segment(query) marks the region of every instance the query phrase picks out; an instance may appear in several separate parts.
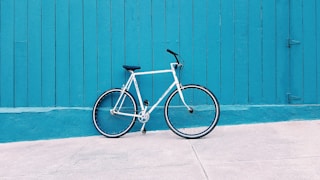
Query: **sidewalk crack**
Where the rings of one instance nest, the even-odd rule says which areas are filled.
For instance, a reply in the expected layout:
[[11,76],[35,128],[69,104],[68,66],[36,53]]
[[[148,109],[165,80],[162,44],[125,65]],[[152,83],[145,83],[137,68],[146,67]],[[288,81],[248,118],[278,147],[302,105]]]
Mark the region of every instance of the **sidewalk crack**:
[[193,152],[194,153],[197,160],[199,164],[204,175],[206,180],[210,179],[209,178],[207,173],[198,155],[193,145],[191,143],[191,145]]

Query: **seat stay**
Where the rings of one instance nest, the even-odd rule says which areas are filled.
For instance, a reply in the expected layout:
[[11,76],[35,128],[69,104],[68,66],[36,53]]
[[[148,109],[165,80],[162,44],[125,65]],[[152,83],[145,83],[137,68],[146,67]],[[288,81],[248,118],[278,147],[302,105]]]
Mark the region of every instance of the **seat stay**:
[[[112,110],[114,113],[118,107],[119,111],[120,110],[122,106],[125,99],[125,98],[121,98],[123,97],[124,93],[126,90],[129,91],[129,89],[132,83],[133,77],[134,79],[134,75],[132,72],[131,74],[126,84],[127,85],[125,85],[121,88],[121,92],[119,97],[115,105]],[[121,100],[122,99],[122,100],[121,104],[120,102]],[[120,105],[118,104],[120,103]]]

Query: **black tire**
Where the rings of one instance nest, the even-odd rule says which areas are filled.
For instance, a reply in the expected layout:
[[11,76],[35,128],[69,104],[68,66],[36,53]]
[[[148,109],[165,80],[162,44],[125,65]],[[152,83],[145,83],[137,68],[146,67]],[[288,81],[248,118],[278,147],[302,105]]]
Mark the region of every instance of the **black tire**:
[[214,94],[204,87],[197,85],[187,85],[180,87],[185,100],[186,104],[192,108],[192,111],[188,110],[181,100],[179,92],[177,89],[171,93],[167,100],[165,104],[164,111],[166,122],[169,128],[176,134],[182,137],[190,139],[200,138],[206,135],[212,131],[217,124],[219,119],[220,112],[219,103],[217,99]]
[[[94,106],[92,115],[95,128],[104,136],[112,138],[116,138],[121,136],[127,133],[133,126],[137,117],[113,114],[110,110],[115,106],[115,104],[120,96],[122,89],[110,89],[102,94],[97,100]],[[133,96],[128,91],[124,91],[122,99],[123,100],[123,105],[119,112],[134,114],[138,113],[137,112],[137,105],[135,100]]]

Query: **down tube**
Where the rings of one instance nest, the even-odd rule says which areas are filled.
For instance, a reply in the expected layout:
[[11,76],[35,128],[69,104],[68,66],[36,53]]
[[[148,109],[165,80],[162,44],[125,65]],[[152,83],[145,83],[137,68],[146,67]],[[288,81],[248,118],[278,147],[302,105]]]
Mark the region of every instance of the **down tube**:
[[170,86],[162,95],[158,100],[152,107],[148,112],[150,115],[152,112],[159,104],[170,91],[176,84],[176,82],[173,82]]

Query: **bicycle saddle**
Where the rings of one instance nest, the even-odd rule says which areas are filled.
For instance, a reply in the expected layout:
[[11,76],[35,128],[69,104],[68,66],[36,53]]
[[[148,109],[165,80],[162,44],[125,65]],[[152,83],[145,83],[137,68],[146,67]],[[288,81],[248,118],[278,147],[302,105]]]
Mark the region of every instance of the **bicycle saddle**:
[[132,70],[133,71],[138,69],[142,69],[141,68],[140,66],[135,66],[123,65],[123,69],[124,68],[129,71]]

